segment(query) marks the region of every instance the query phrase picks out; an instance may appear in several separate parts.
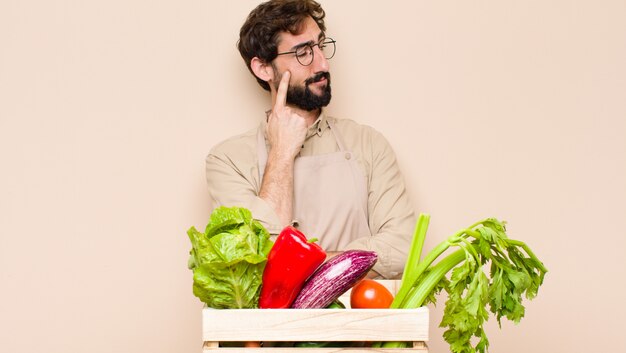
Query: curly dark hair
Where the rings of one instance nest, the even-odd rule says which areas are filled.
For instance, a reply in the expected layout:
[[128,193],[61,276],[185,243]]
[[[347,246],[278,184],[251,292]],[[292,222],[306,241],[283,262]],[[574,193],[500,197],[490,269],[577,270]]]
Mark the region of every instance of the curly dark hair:
[[[259,5],[250,13],[240,31],[240,37],[237,44],[239,51],[251,73],[254,74],[251,68],[251,61],[255,56],[268,64],[277,57],[278,36],[280,32],[288,32],[292,34],[300,33],[303,22],[309,16],[316,22],[323,33],[326,29],[324,22],[325,13],[320,4],[313,0],[270,0]],[[266,90],[270,90],[269,84],[255,76],[259,84]]]

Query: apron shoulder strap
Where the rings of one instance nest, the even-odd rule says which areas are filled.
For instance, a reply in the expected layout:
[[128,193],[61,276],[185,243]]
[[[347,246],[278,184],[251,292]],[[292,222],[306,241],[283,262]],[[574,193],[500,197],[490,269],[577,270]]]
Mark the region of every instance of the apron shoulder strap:
[[259,180],[261,181],[263,180],[264,172],[267,162],[268,157],[268,153],[262,126],[259,126],[257,133],[257,150],[259,174]]
[[342,152],[346,151],[345,144],[343,140],[343,138],[340,132],[335,128],[335,124],[331,121],[332,119],[327,117],[326,121],[330,129],[334,136],[340,151]]

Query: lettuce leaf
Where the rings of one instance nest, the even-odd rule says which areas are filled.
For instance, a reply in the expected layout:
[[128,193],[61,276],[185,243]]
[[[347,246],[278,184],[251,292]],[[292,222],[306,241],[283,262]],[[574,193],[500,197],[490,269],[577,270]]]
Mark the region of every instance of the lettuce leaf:
[[204,233],[198,231],[195,227],[191,227],[187,233],[192,245],[189,267],[193,272],[193,294],[210,307],[222,309],[243,308],[257,308],[259,298],[263,272],[267,260],[267,256],[273,244],[270,239],[269,233],[258,221],[253,219],[251,212],[245,208],[235,207],[219,207],[213,211]]

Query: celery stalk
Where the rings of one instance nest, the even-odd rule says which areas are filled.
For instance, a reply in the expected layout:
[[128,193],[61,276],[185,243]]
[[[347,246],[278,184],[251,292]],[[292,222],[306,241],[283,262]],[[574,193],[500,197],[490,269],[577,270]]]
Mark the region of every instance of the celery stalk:
[[424,302],[435,288],[440,281],[444,278],[446,274],[466,259],[465,250],[460,249],[448,255],[431,268],[430,270],[417,285],[411,295],[404,300],[402,304],[402,308],[418,308],[422,306]]
[[[489,218],[475,223],[451,236],[431,250],[424,258],[420,259],[429,219],[428,215],[420,215],[400,288],[390,308],[415,308],[436,300],[435,293],[444,288],[448,295],[440,326],[449,328],[444,332],[444,338],[450,345],[450,350],[455,353],[485,353],[489,345],[483,326],[488,317],[487,305],[491,312],[495,314],[499,323],[503,316],[516,323],[524,316],[525,309],[522,303],[522,294],[528,299],[534,298],[548,270],[524,242],[509,239],[505,232],[505,224],[493,218]],[[375,347],[390,348],[399,348],[408,347],[406,342],[386,342],[376,344]],[[442,255],[452,246],[460,248],[447,256]],[[490,269],[490,277],[485,273],[485,269]],[[435,263],[440,256],[445,256],[441,260]]]
[[443,253],[449,248],[450,244],[448,241],[444,241],[437,246],[426,255],[423,260],[419,262],[415,268],[411,270],[411,276],[407,276],[407,281],[403,280],[401,286],[392,303],[390,308],[402,308],[404,302],[411,290],[416,284],[417,281],[420,277],[429,267],[437,257]]
[[426,214],[420,214],[417,221],[414,234],[402,278],[401,285],[399,292],[401,296],[400,302],[403,297],[408,293],[420,274],[415,270],[420,261],[423,245],[425,240],[430,218],[430,215]]
[[411,274],[413,268],[419,263],[421,256],[422,250],[425,240],[430,218],[430,214],[420,214],[417,222],[411,246],[405,268],[409,271],[404,271],[402,279],[403,281],[407,276]]

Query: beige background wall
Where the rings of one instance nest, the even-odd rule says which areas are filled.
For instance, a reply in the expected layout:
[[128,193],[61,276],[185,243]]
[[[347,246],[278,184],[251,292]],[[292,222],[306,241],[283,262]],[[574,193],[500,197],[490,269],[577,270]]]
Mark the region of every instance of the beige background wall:
[[[200,352],[200,303],[191,293],[191,273],[185,268],[189,243],[184,231],[191,226],[204,227],[209,216],[202,158],[217,141],[255,126],[268,101],[248,74],[235,50],[238,28],[256,1],[214,1],[118,0],[102,2],[1,0],[0,13],[0,351],[15,353],[42,351],[50,353],[107,352]],[[626,190],[626,3],[622,1],[325,1],[329,34],[337,40],[338,52],[332,63],[334,98],[329,112],[374,126],[388,137],[398,156],[417,209],[432,215],[428,249],[456,230],[486,216],[508,220],[510,235],[529,243],[551,271],[536,300],[528,303],[526,317],[519,326],[488,324],[493,352],[606,352],[619,350],[623,342]],[[433,309],[431,351],[448,351],[437,326],[443,304]]]

